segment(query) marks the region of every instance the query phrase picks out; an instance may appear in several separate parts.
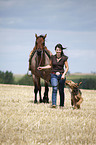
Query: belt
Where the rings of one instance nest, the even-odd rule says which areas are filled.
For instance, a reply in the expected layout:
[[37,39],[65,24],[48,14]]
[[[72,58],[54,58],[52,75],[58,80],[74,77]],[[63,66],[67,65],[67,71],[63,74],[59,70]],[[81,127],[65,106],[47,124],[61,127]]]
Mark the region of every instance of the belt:
[[59,75],[64,73],[56,72],[52,72],[52,74],[54,74],[58,76]]

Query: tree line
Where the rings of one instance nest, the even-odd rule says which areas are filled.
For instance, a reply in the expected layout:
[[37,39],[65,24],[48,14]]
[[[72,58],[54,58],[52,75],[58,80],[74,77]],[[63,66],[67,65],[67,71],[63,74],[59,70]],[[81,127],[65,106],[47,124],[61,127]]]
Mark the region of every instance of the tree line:
[[7,72],[9,71],[4,72],[0,71],[0,83],[3,84],[14,84],[15,83],[14,80],[13,73],[11,72]]
[[[12,72],[7,72],[9,71],[4,72],[0,71],[0,84],[13,84],[18,85],[16,84],[21,85],[26,85],[33,86],[34,85],[33,82],[32,75],[30,78],[26,73],[23,77],[22,76],[20,80],[16,81],[15,80],[14,76]],[[82,79],[73,79],[73,81],[77,83],[82,82],[82,84],[80,86],[81,89],[87,89],[96,90],[96,78],[84,78]],[[44,81],[41,81],[41,85],[44,86]]]
[[28,85],[33,86],[33,80],[31,76],[30,78],[27,74],[23,76],[20,80],[16,81],[15,80],[13,73],[11,72],[5,71],[7,72],[0,71],[0,84],[9,84],[22,85]]

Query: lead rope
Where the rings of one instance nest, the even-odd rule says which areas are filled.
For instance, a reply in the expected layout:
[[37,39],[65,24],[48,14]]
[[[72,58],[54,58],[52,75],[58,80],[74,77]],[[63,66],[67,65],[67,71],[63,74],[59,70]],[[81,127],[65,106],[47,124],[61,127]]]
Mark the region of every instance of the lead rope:
[[[41,64],[43,57],[43,52],[42,50],[41,57],[39,64],[38,63],[38,54],[37,57],[37,65],[36,70],[38,66],[39,67]],[[43,75],[41,71],[38,72],[41,74],[42,78],[43,76]]]

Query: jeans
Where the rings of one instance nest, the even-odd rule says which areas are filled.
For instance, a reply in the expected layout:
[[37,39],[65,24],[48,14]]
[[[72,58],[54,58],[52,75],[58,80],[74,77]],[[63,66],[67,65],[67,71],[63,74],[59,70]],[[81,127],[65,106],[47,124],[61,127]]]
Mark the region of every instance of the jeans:
[[[58,87],[59,87],[60,101],[60,106],[64,106],[64,101],[65,97],[64,92],[65,82],[66,78],[61,80],[61,78],[62,74],[58,75],[58,76],[55,74],[51,74],[51,78],[52,92],[52,105],[56,105],[57,95],[57,91]],[[58,85],[59,85],[59,86],[58,86]]]

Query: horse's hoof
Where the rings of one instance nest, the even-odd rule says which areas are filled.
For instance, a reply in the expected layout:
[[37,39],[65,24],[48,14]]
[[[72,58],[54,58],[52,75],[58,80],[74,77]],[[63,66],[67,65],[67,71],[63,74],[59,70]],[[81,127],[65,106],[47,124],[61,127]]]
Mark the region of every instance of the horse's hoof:
[[43,100],[44,103],[49,103],[49,101],[47,100]]
[[37,100],[34,100],[34,103],[37,103]]
[[46,103],[49,103],[49,99],[48,100],[47,98]]
[[49,100],[46,102],[49,103]]
[[45,97],[43,97],[43,102],[45,103],[49,103],[49,99],[48,99]]
[[42,103],[43,101],[44,100],[40,99],[39,102]]
[[45,99],[43,97],[43,103],[46,103]]

